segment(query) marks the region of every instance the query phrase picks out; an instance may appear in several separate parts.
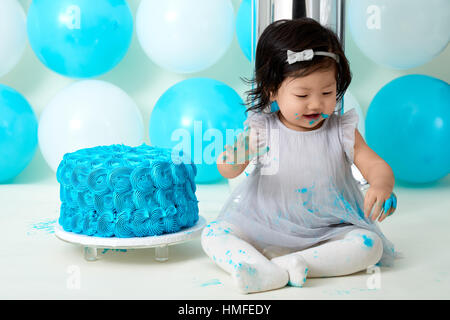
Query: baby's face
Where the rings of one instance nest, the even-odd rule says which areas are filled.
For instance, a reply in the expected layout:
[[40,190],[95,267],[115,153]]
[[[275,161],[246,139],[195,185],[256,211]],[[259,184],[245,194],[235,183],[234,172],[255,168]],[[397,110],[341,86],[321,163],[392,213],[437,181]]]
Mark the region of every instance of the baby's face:
[[335,109],[336,103],[336,87],[335,70],[331,69],[326,71],[321,70],[304,77],[298,78],[289,77],[285,79],[275,95],[271,95],[271,101],[276,100],[280,109],[278,116],[282,122],[289,128],[300,131],[309,131],[319,128],[327,117],[332,114]]

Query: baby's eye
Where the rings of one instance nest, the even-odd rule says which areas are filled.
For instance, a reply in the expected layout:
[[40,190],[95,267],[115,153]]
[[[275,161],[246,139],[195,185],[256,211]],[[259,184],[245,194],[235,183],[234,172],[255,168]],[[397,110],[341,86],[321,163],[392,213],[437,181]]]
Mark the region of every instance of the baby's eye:
[[326,92],[322,94],[324,94],[325,95],[333,93],[331,92]]
[[295,95],[298,97],[303,98],[307,97],[307,95]]

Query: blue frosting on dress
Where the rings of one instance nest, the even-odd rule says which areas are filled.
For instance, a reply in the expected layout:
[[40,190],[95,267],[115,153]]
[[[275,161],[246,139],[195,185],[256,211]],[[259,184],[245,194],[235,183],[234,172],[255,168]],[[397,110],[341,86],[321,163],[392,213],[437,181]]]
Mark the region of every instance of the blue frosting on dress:
[[136,147],[121,145],[101,146],[83,149],[65,154],[57,170],[57,180],[60,184],[60,194],[61,206],[59,223],[65,231],[100,237],[145,237],[177,232],[183,228],[192,227],[198,220],[198,202],[195,194],[196,186],[194,180],[197,172],[195,164],[185,163],[170,149],[144,145]]

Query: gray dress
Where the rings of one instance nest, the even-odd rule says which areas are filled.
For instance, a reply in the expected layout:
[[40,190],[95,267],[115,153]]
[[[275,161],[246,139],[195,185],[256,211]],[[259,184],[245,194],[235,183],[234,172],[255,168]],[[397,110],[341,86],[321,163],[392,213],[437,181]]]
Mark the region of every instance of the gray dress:
[[378,265],[391,266],[397,254],[393,245],[382,233],[377,223],[365,217],[363,212],[364,198],[358,182],[353,178],[351,169],[358,116],[354,108],[341,115],[334,113],[324,120],[320,128],[310,131],[296,131],[285,126],[279,119],[277,113],[252,113],[244,124],[259,132],[258,145],[261,148],[269,147],[268,152],[253,159],[250,166],[254,170],[235,188],[219,214],[218,220],[224,220],[238,227],[252,244],[261,249],[270,246],[277,246],[299,251],[356,228],[368,229],[379,235],[383,242],[383,255]]

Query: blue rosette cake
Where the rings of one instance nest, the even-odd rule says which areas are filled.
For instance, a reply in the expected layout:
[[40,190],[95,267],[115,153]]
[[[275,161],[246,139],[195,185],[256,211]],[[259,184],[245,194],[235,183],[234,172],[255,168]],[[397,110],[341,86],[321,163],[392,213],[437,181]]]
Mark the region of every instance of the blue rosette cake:
[[198,202],[195,194],[196,188],[194,180],[197,172],[195,164],[183,162],[178,155],[174,155],[171,149],[144,145],[136,147],[121,145],[101,146],[83,149],[65,154],[57,170],[57,180],[60,184],[60,197],[61,203],[59,223],[65,231],[96,237],[119,237],[123,238],[155,236],[176,232],[195,225],[199,218],[198,211]]

